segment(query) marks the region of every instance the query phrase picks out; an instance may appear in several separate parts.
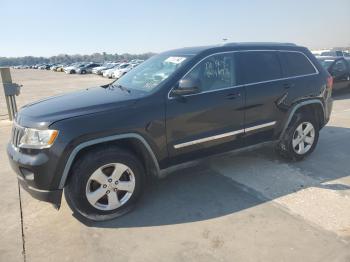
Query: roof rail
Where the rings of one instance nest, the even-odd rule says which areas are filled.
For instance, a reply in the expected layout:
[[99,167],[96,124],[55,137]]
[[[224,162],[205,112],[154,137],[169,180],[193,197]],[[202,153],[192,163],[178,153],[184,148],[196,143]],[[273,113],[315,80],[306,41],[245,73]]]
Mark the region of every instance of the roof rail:
[[269,45],[278,46],[282,45],[287,46],[296,46],[296,44],[292,43],[284,42],[286,43],[280,42],[231,42],[229,43],[225,43],[222,45],[227,46],[244,45]]

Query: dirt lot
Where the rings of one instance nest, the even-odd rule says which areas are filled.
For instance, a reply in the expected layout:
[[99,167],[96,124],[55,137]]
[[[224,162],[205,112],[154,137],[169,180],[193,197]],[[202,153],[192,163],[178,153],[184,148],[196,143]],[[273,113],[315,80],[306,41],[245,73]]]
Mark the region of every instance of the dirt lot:
[[[72,214],[65,201],[58,212],[49,205],[32,199],[23,189],[19,192],[16,178],[8,164],[5,149],[9,137],[11,122],[0,120],[0,175],[2,183],[0,210],[0,261],[192,261],[333,261],[350,261],[350,90],[336,94],[331,122],[321,131],[319,145],[313,154],[303,162],[289,163],[277,157],[269,146],[251,152],[231,153],[200,162],[194,167],[174,172],[148,189],[138,208],[133,212],[117,220],[104,223],[86,224],[79,222]],[[18,99],[19,105],[45,97],[108,82],[108,80],[93,75],[81,76],[34,70],[12,71],[14,81],[24,85],[22,94]]]
[[[28,103],[45,98],[56,95],[103,84],[111,82],[112,80],[97,76],[93,74],[83,75],[85,76],[73,74],[69,76],[63,72],[53,72],[45,70],[36,70],[32,69],[24,70],[15,70],[11,69],[12,79],[14,83],[23,84],[20,96],[16,97],[18,106],[20,107]],[[7,112],[3,90],[0,90],[0,119],[7,119]]]

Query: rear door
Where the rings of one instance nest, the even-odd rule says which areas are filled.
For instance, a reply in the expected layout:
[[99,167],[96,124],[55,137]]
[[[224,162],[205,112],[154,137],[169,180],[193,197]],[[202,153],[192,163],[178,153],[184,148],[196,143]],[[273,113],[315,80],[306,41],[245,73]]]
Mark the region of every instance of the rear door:
[[283,80],[282,71],[277,51],[242,51],[237,54],[238,73],[240,85],[241,84],[245,86],[246,94],[245,117],[245,124],[246,140],[247,144],[254,144],[272,139],[274,134],[274,129],[283,116],[283,112],[280,107],[284,100],[285,99],[287,87]]
[[184,76],[185,79],[196,79],[200,84],[200,93],[196,94],[179,97],[175,97],[170,93],[167,102],[167,114],[166,119],[168,150],[169,154],[174,161],[182,159],[181,161],[203,156],[209,154],[241,146],[242,141],[241,137],[244,133],[244,110],[243,112],[245,94],[243,86],[237,86],[235,70],[235,62],[233,53],[223,53],[209,56],[199,63]]
[[322,85],[322,80],[319,76],[319,73],[317,69],[310,59],[303,52],[295,51],[280,51],[280,56],[284,77],[286,78],[285,82],[288,87],[288,95],[286,100],[286,104],[289,105],[300,99],[309,97],[310,95],[312,96],[319,91],[320,85]]

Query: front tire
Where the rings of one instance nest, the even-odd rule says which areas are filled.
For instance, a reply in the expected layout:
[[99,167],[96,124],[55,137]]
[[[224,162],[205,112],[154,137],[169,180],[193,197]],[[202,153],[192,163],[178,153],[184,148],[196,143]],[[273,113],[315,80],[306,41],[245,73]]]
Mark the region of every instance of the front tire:
[[312,153],[316,147],[318,141],[319,135],[319,127],[318,123],[313,115],[309,114],[297,113],[293,118],[277,147],[277,152],[283,157],[289,160],[295,161],[299,161],[303,159]]
[[104,221],[116,218],[125,214],[132,210],[141,196],[145,186],[145,171],[143,166],[139,160],[132,154],[127,151],[112,147],[101,150],[94,150],[81,157],[74,165],[67,185],[64,190],[66,199],[68,204],[74,213],[81,215],[91,221]]

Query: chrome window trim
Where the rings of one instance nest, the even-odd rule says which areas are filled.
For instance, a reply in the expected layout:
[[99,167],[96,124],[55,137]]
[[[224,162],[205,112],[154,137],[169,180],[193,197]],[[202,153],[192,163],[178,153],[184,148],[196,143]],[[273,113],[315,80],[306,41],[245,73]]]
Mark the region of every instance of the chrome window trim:
[[273,126],[278,122],[274,121],[271,121],[273,122],[270,122],[262,124],[247,128],[241,129],[234,131],[229,132],[203,138],[190,141],[174,145],[174,148],[177,149],[198,144],[216,140],[227,137],[249,132],[257,130],[263,128]]
[[[292,79],[310,76],[319,74],[319,71],[312,61],[302,52],[301,51],[289,50],[266,50],[261,49],[257,50],[245,50],[227,51],[219,52],[211,54],[203,58],[194,65],[188,71],[181,79],[185,77],[200,63],[204,60],[212,56],[216,55],[232,53],[249,52],[268,52],[266,51],[275,52],[290,52],[299,53],[306,57],[306,58],[313,67],[315,69],[315,73],[300,75],[275,79],[245,84],[222,88],[214,90],[210,90],[201,92],[202,93],[194,94],[184,95],[184,97],[193,96],[209,93],[225,90],[230,89],[259,84],[266,83],[274,82],[284,80]],[[168,93],[168,99],[171,100],[177,98],[175,97],[169,96],[175,87],[172,87]]]

